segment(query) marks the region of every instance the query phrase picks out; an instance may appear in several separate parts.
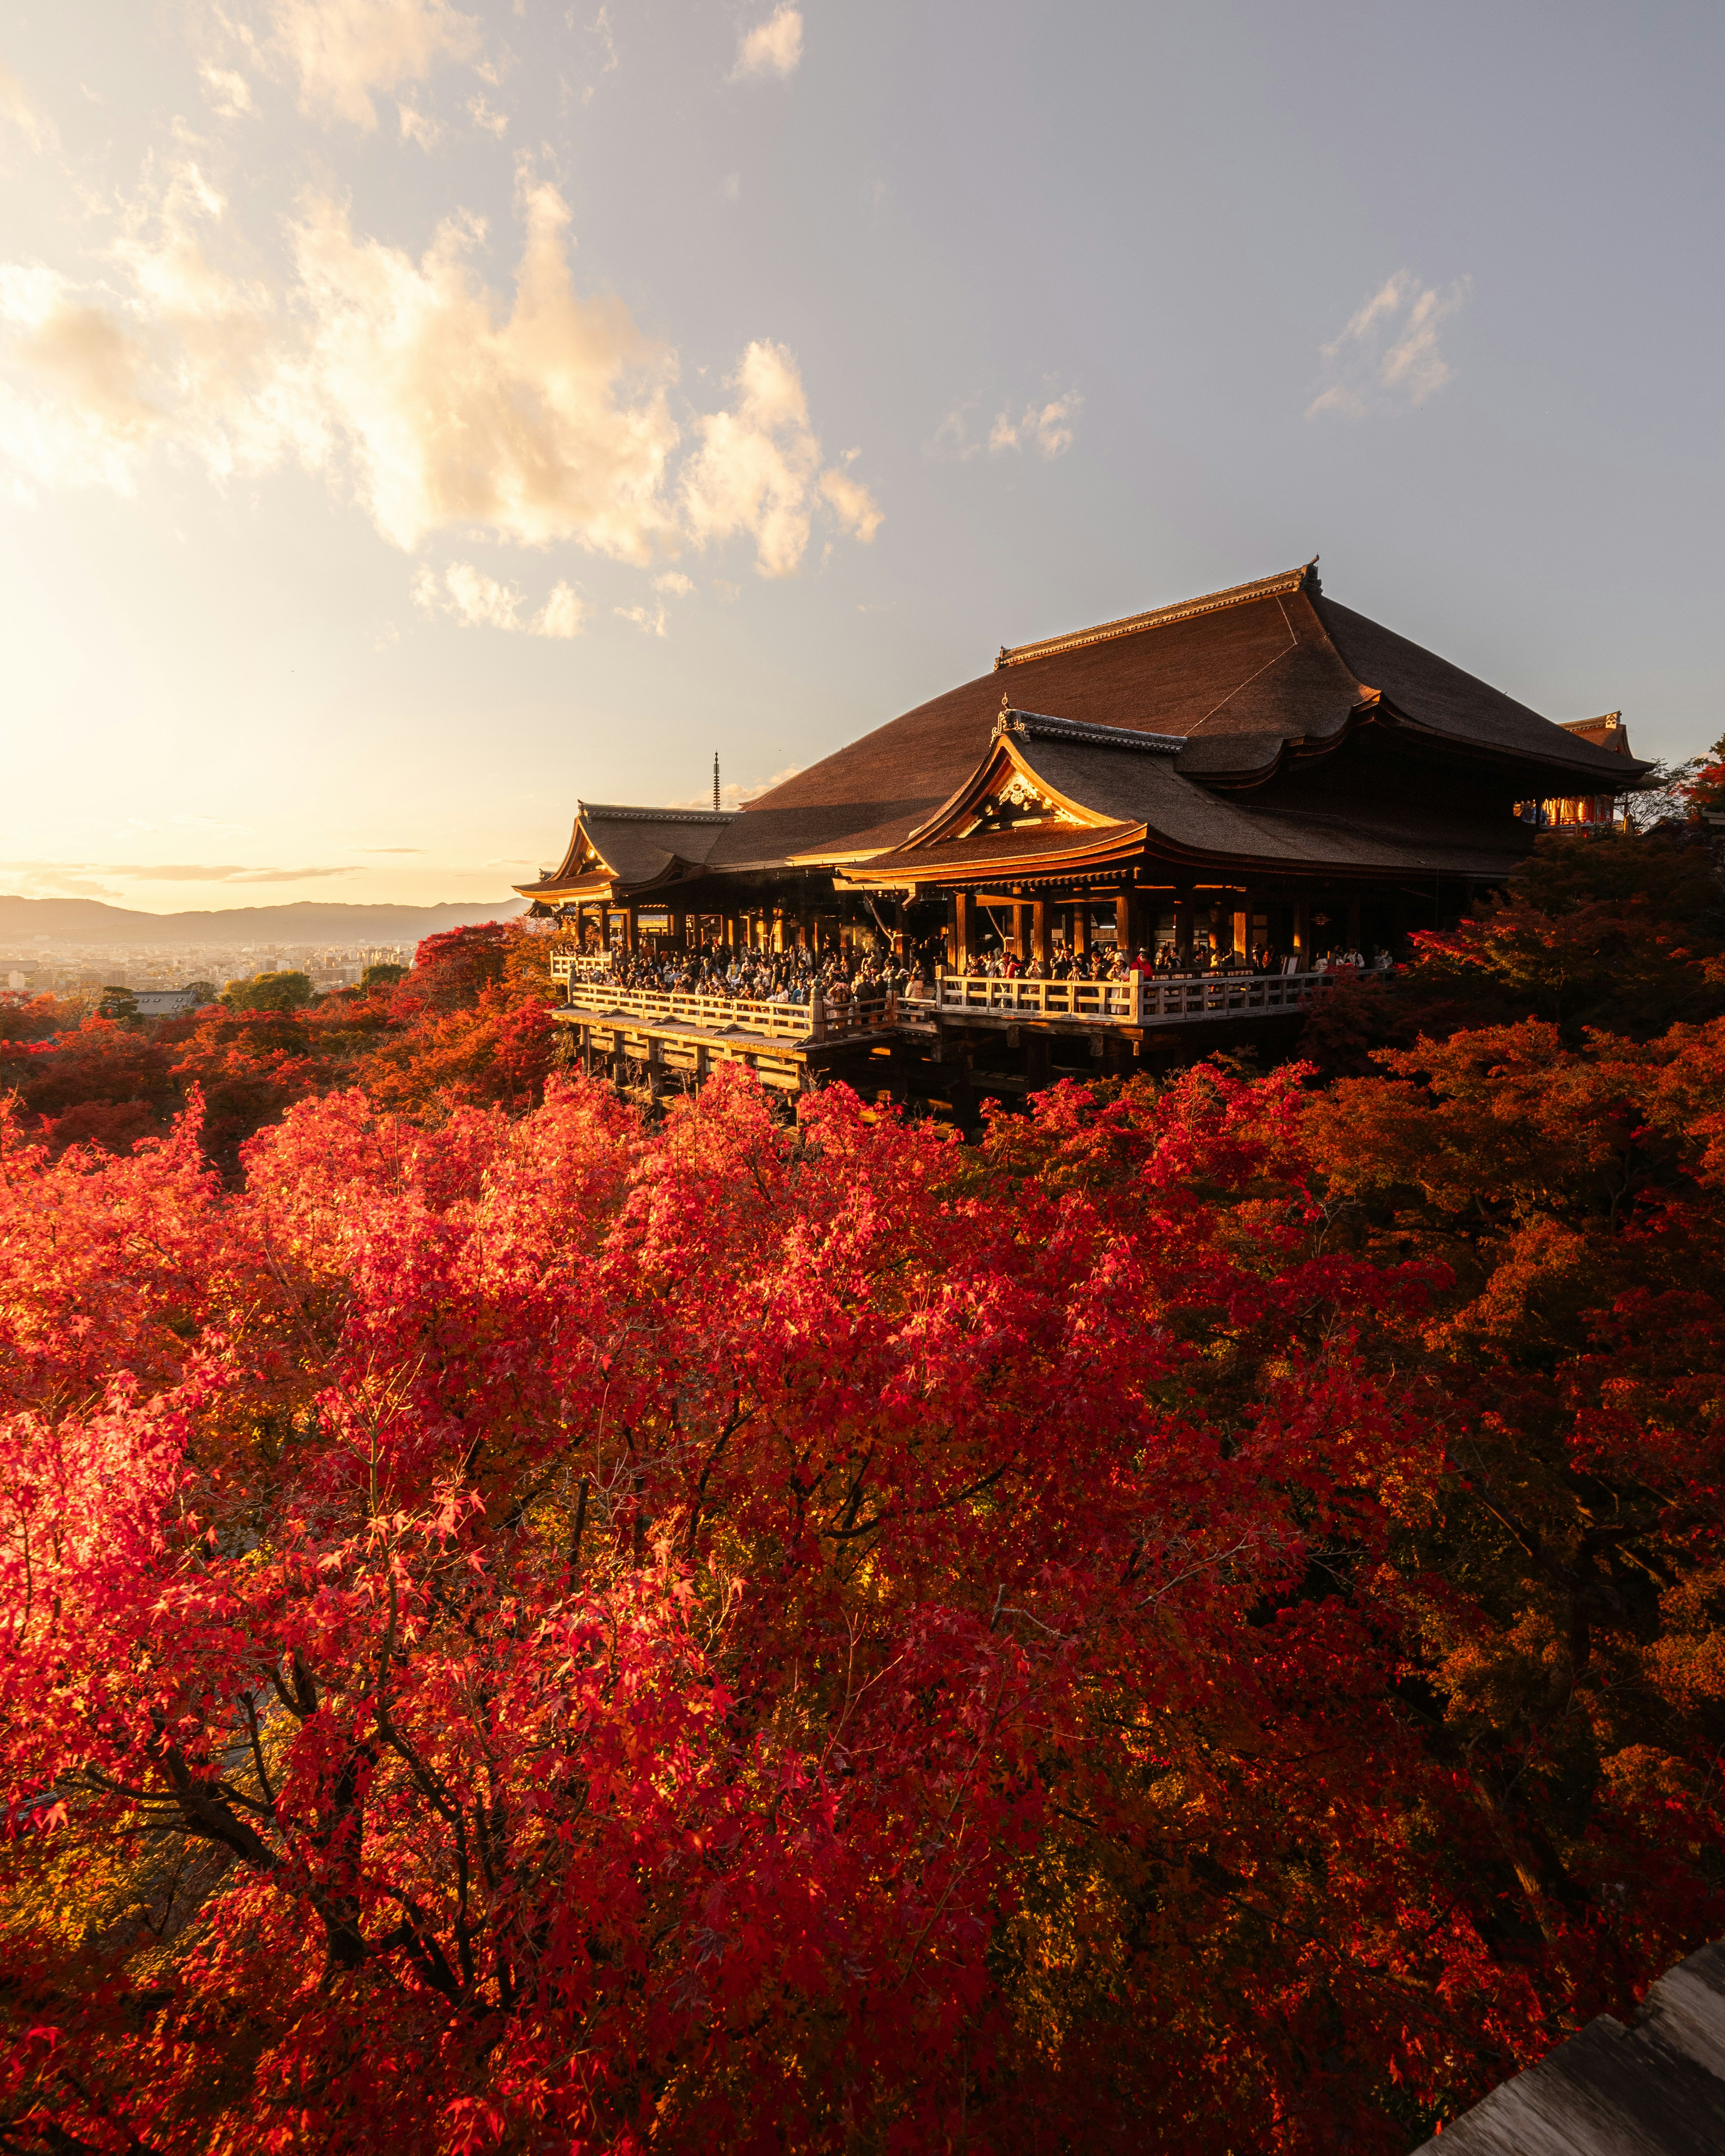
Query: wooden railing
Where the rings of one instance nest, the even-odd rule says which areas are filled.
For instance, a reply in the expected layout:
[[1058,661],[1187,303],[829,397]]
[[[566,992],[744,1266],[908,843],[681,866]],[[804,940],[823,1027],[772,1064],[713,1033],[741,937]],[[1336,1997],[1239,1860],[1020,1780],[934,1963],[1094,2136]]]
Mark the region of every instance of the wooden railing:
[[765,1039],[815,1040],[891,1027],[898,1023],[898,998],[891,992],[861,997],[815,997],[804,1001],[783,1003],[633,988],[578,978],[569,981],[564,1009],[572,1015],[600,1022],[626,1020],[649,1025],[686,1025],[712,1032],[736,1032]]
[[1168,1024],[1299,1009],[1343,977],[1334,971],[1260,975],[1223,971],[1181,978],[1133,975],[1124,980],[1095,981],[947,975],[935,981],[927,994],[912,998],[911,1008],[925,1011],[1060,1019],[1082,1024],[1140,1025]]
[[566,949],[553,952],[549,964],[552,980],[566,983],[573,979],[585,982],[603,980],[610,971],[614,961],[609,954],[603,952],[584,953]]

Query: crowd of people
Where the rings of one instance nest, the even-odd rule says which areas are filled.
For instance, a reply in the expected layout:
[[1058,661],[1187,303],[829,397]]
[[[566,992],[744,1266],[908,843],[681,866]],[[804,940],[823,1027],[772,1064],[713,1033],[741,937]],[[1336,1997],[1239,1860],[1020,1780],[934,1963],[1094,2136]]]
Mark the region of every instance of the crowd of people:
[[829,1002],[911,992],[916,963],[885,951],[850,947],[830,947],[819,952],[799,947],[782,952],[711,945],[696,949],[613,951],[604,978],[618,987],[782,1004],[807,1004],[816,988]]
[[[1342,969],[1388,971],[1394,963],[1388,951],[1375,949],[1369,957],[1357,948],[1327,953],[1309,961],[1297,953],[1278,952],[1266,946],[1245,953],[1213,952],[1207,941],[1199,938],[1189,955],[1183,955],[1173,943],[1162,943],[1153,952],[1142,947],[1132,952],[1111,945],[1084,956],[1057,948],[1044,978],[1057,980],[1124,980],[1134,973],[1159,978],[1190,978],[1219,973],[1264,975]],[[1037,972],[1009,948],[998,947],[972,961],[968,971],[973,976],[1013,978]]]
[[[895,993],[906,997],[934,973],[937,953],[901,957],[883,947],[831,947],[819,952],[801,947],[778,952],[726,945],[688,949],[611,951],[603,978],[616,987],[783,1004],[806,1004],[817,987],[829,1002]],[[1185,957],[1171,942],[1132,952],[1111,945],[1079,955],[1058,946],[1045,978],[1055,980],[1125,981],[1132,974],[1168,980],[1242,973],[1265,976],[1302,971],[1389,970],[1394,963],[1389,951],[1346,949],[1307,958],[1263,947],[1250,952],[1216,952],[1201,938]],[[1017,978],[1037,972],[1008,947],[996,946],[956,970],[974,978]]]

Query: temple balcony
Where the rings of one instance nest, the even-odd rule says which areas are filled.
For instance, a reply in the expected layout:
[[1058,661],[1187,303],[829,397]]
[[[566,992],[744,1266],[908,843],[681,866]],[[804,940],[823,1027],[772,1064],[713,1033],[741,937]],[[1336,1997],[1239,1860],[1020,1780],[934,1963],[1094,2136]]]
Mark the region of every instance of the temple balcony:
[[1132,975],[1123,980],[1096,981],[947,974],[906,1001],[906,1014],[1009,1025],[1040,1023],[1060,1028],[1157,1028],[1233,1018],[1250,1018],[1299,1010],[1358,970],[1349,968],[1266,974],[1220,970],[1177,978]]

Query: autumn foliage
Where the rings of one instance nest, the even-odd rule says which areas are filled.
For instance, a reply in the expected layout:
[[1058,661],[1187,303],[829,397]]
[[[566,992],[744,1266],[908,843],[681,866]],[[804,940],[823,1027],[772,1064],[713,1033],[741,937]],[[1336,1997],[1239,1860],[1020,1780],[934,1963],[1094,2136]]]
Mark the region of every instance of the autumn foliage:
[[434,936],[420,946],[413,969],[401,980],[296,1004],[273,995],[274,983],[304,981],[303,975],[264,976],[254,993],[234,993],[192,1016],[142,1024],[85,1014],[77,1003],[46,997],[0,1008],[0,1094],[15,1092],[22,1116],[55,1151],[77,1142],[121,1150],[142,1137],[164,1137],[194,1091],[202,1100],[203,1144],[213,1161],[234,1173],[242,1143],[298,1101],[354,1083],[406,1111],[436,1116],[449,1105],[494,1103],[521,1109],[534,1101],[552,1064],[548,946],[516,924],[488,923]]
[[[406,978],[293,1009],[223,1008],[139,1027],[38,999],[0,1018],[0,2149],[39,2152],[880,2151],[1400,2151],[1725,1925],[1719,1783],[1725,1737],[1725,1019],[1707,1012],[1715,885],[1695,854],[1568,850],[1391,985],[1395,1019],[1335,1002],[1327,1081],[1307,1062],[1258,1077],[1205,1064],[1160,1086],[1053,1089],[972,1145],[832,1087],[785,1114],[735,1073],[653,1120],[554,1062],[542,942],[502,927],[433,939]],[[1662,922],[1636,1024],[1611,1030],[1543,1003],[1616,878]]]
[[969,1148],[830,1090],[786,1127],[748,1080],[722,1078],[653,1127],[596,1085],[555,1079],[525,1114],[461,1029],[496,983],[480,982],[419,1036],[456,1096],[415,1117],[356,1087],[300,1098],[223,1178],[201,1150],[198,1106],[129,1154],[38,1143],[13,1112],[0,1156],[0,1549],[7,1840],[0,1912],[0,2144],[21,2150],[1123,2149],[1399,2149],[1722,1925],[1717,1767],[1725,1724],[1721,1526],[1725,1025],[1572,1047],[1538,1022],[1423,1045],[1387,1073],[1312,1092],[1295,1070],[1250,1083],[1208,1067],[1105,1098],[1064,1085]]

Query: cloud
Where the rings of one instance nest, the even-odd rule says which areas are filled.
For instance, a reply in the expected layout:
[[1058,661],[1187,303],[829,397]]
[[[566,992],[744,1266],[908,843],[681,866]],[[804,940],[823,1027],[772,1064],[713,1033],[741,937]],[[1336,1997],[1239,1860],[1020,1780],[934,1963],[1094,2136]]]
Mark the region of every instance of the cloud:
[[[855,449],[825,468],[794,357],[771,341],[751,343],[730,382],[731,408],[694,418],[692,445],[670,408],[675,356],[641,331],[619,299],[581,295],[572,280],[567,204],[522,162],[516,194],[524,234],[511,292],[500,303],[477,271],[485,221],[464,212],[444,219],[420,256],[356,232],[347,205],[315,192],[302,198],[288,225],[291,274],[270,283],[229,265],[254,262],[204,170],[190,158],[147,167],[135,196],[121,205],[104,277],[79,285],[39,263],[0,264],[0,444],[20,483],[134,485],[144,459],[159,447],[199,459],[217,478],[295,465],[349,487],[385,539],[410,552],[438,531],[483,526],[500,542],[536,547],[572,541],[596,553],[649,567],[681,548],[747,535],[764,575],[791,574],[804,558],[814,516],[866,544],[881,523],[881,510],[854,471]],[[580,609],[572,595],[554,607],[543,634],[574,634]]]
[[440,123],[432,117],[420,112],[414,105],[404,101],[398,105],[399,133],[401,140],[413,141],[424,150],[429,151],[441,137],[443,131]]
[[793,573],[808,547],[812,508],[824,500],[841,526],[865,542],[872,538],[882,516],[866,489],[841,469],[819,473],[820,444],[811,429],[800,375],[790,352],[766,340],[748,346],[730,386],[738,392],[733,410],[705,416],[696,423],[701,444],[683,465],[680,491],[685,523],[696,545],[746,531],[756,541],[757,570],[766,577]]
[[467,562],[449,563],[440,580],[429,567],[421,567],[413,582],[413,603],[429,619],[446,613],[465,627],[484,627],[556,639],[570,639],[581,633],[586,606],[570,585],[559,582],[536,613],[525,614],[523,596],[515,587],[501,583]]
[[734,81],[752,75],[787,77],[795,70],[802,56],[803,18],[799,8],[783,0],[771,18],[743,35],[730,80]]
[[827,470],[821,476],[820,492],[840,526],[865,544],[871,542],[885,516],[865,487],[851,477],[846,467],[861,454],[859,449],[845,452],[839,466]]
[[1070,392],[1041,404],[1027,406],[1021,417],[1014,420],[1005,409],[998,414],[991,427],[988,444],[990,455],[1031,448],[1049,461],[1069,450],[1076,437],[1071,424],[1081,407],[1082,398],[1075,392]]
[[255,112],[248,81],[239,71],[219,68],[208,62],[200,63],[198,72],[210,104],[218,116],[233,118],[245,116]]
[[1444,289],[1423,287],[1410,271],[1399,270],[1353,315],[1339,336],[1322,348],[1327,383],[1307,407],[1308,418],[1325,411],[1351,417],[1400,412],[1416,408],[1453,378],[1453,370],[1438,346],[1439,326],[1466,303],[1471,280],[1465,275]]
[[377,123],[372,91],[393,91],[403,82],[426,80],[439,60],[468,60],[480,49],[479,22],[440,0],[273,0],[274,44],[299,78],[301,110],[342,120],[370,131]]
[[3,64],[0,64],[0,121],[17,130],[28,147],[35,153],[55,151],[59,146],[58,132],[52,121],[37,110],[20,82]]
[[91,876],[168,883],[276,884],[349,875],[361,872],[352,865],[325,865],[295,868],[264,868],[253,864],[234,865],[85,862],[57,863],[25,860],[0,863],[0,872],[22,874],[39,884],[50,883],[74,895],[110,895],[111,886],[94,886],[81,880]]
[[685,596],[692,593],[696,588],[692,580],[680,572],[672,570],[654,578],[654,588],[660,592],[678,596]]
[[290,454],[314,464],[327,454],[326,427],[309,404],[276,341],[274,296],[259,282],[230,276],[209,258],[208,240],[220,232],[227,205],[194,162],[160,171],[150,165],[136,196],[121,204],[108,258],[125,282],[118,295],[110,283],[80,288],[41,264],[0,264],[0,321],[11,325],[9,379],[0,379],[0,445],[22,478],[44,483],[100,483],[129,490],[141,456],[160,438],[191,448],[216,475],[270,468]]
[[506,132],[510,123],[508,116],[491,109],[483,95],[476,95],[470,102],[467,109],[470,116],[478,127],[488,131],[500,141]]
[[1010,405],[1000,408],[982,432],[980,400],[973,398],[951,410],[942,419],[923,453],[942,461],[970,461],[987,451],[992,457],[1030,450],[1050,461],[1068,451],[1076,439],[1075,423],[1084,403],[1078,391],[1069,389],[1025,405],[1020,412]]
[[572,538],[600,553],[644,562],[670,526],[661,493],[666,462],[680,436],[665,400],[671,358],[638,331],[620,300],[583,300],[574,291],[562,239],[569,213],[556,188],[524,177],[519,198],[526,230],[511,313],[501,321],[467,264],[485,228],[470,216],[447,219],[422,259],[353,234],[345,208],[320,198],[307,203],[293,237],[302,300],[310,318],[310,363],[326,412],[349,444],[360,492],[382,534],[406,549],[449,523],[480,523],[529,545]]
[[617,618],[630,622],[644,632],[662,639],[668,635],[665,611],[662,603],[654,611],[641,604],[632,608],[616,607],[613,610]]
[[585,603],[567,583],[557,583],[529,626],[532,634],[567,640],[581,633],[586,609]]

